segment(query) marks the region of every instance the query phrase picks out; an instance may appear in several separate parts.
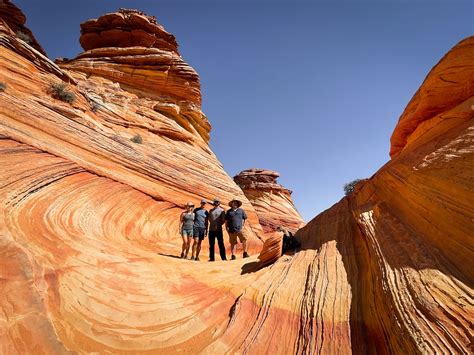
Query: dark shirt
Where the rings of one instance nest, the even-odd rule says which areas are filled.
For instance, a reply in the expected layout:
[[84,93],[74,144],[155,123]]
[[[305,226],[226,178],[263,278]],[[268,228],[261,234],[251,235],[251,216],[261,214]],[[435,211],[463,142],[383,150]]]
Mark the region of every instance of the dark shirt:
[[195,215],[194,220],[194,227],[205,228],[207,229],[208,221],[208,211],[205,209],[200,207],[195,209],[193,211]]
[[209,230],[212,231],[222,231],[222,226],[225,222],[225,211],[220,207],[215,207],[209,211],[209,217],[208,215],[209,223]]
[[234,233],[241,231],[241,230],[243,226],[243,220],[247,219],[247,216],[244,210],[240,208],[236,208],[238,209],[229,209],[226,213],[226,217],[227,225],[229,229],[229,232]]

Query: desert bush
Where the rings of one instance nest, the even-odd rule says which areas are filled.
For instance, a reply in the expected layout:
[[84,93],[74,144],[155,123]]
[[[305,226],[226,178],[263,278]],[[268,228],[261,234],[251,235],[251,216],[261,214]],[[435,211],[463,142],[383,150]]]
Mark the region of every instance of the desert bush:
[[8,85],[2,82],[0,82],[0,92],[2,92],[6,90],[7,86]]
[[362,179],[356,179],[350,182],[345,184],[344,187],[344,191],[346,196],[350,194],[354,191],[355,187],[358,183],[362,181]]
[[16,32],[16,37],[21,40],[25,42],[26,43],[31,44],[32,42],[32,41],[31,37],[27,34],[21,31],[17,31],[19,32]]
[[62,101],[69,103],[71,103],[75,100],[75,96],[74,93],[68,90],[67,89],[66,85],[62,83],[58,84],[52,84],[49,89],[50,94],[55,98]]
[[131,138],[131,141],[138,144],[141,144],[143,141],[142,137],[138,134],[135,135],[135,136]]
[[97,104],[99,103],[93,101],[91,104],[91,111],[93,112],[97,112],[100,108],[100,104]]

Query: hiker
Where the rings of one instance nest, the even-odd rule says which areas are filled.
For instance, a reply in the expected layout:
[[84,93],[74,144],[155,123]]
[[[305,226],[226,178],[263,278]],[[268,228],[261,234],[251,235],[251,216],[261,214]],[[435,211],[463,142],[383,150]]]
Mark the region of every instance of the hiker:
[[226,254],[225,247],[223,239],[223,233],[222,226],[226,221],[224,208],[220,207],[220,202],[216,197],[213,201],[213,208],[209,212],[209,261],[213,262],[215,259],[214,255],[215,253],[215,240],[217,239],[221,260],[226,260]]
[[293,233],[287,230],[281,226],[278,226],[276,230],[283,233],[282,254],[282,255],[286,253],[287,251],[294,250],[300,247],[300,244],[293,235]]
[[199,261],[199,255],[201,248],[201,244],[204,239],[207,235],[208,229],[208,211],[204,208],[207,202],[204,198],[201,201],[200,207],[194,209],[194,217],[193,236],[194,240],[192,248],[192,255],[191,260]]
[[247,216],[244,210],[240,208],[242,202],[236,198],[235,198],[229,202],[230,209],[226,212],[226,230],[228,231],[231,248],[231,260],[237,259],[234,253],[235,247],[237,243],[237,237],[242,244],[244,258],[249,257],[247,250],[247,239],[244,233],[243,229]]
[[193,212],[194,206],[193,202],[188,202],[185,207],[185,211],[181,213],[180,218],[179,230],[183,241],[182,248],[181,258],[187,258],[187,257],[193,236],[194,217],[195,217]]

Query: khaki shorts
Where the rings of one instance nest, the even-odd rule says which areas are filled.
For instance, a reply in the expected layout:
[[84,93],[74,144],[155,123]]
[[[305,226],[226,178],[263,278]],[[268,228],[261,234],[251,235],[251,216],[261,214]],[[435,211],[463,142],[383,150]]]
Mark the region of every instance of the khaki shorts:
[[237,244],[237,239],[238,237],[241,243],[242,243],[247,240],[247,238],[243,231],[233,233],[229,232],[229,238],[230,244]]

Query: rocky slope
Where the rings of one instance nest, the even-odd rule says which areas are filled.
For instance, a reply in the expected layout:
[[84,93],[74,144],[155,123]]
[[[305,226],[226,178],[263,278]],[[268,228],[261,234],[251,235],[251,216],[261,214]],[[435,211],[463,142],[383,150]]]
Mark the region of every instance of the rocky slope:
[[[153,19],[135,11],[123,10],[83,24],[81,41],[87,50],[76,59],[56,65],[26,43],[17,39],[5,20],[0,23],[0,79],[8,85],[0,94],[0,273],[0,354],[125,353],[129,354],[186,353],[468,353],[472,351],[473,285],[474,182],[473,177],[473,100],[474,37],[459,43],[431,72],[414,100],[438,109],[420,110],[422,117],[409,113],[421,105],[410,103],[394,133],[393,158],[370,179],[358,186],[356,191],[319,216],[297,233],[304,247],[294,256],[283,256],[271,266],[259,270],[256,256],[231,262],[199,263],[173,258],[180,252],[176,220],[185,201],[217,196],[225,201],[235,195],[243,200],[250,217],[249,230],[253,254],[263,245],[256,235],[262,232],[255,210],[206,145],[210,126],[200,110],[197,75],[176,53],[172,38]],[[67,82],[76,99],[71,105],[55,99],[48,93],[51,83]],[[129,140],[138,133],[144,139],[140,145]],[[430,101],[458,97],[438,105]],[[113,30],[117,20],[120,36]],[[431,96],[440,89],[445,94]]]
[[308,318],[305,331],[312,340],[306,346],[313,350],[322,352],[334,349],[359,353],[469,353],[473,351],[474,282],[474,36],[457,44],[432,70],[401,116],[392,138],[392,159],[370,179],[357,186],[357,191],[317,217],[297,233],[307,258],[312,258],[310,278],[316,300],[309,312],[323,317]]
[[277,183],[278,173],[273,171],[261,169],[249,169],[241,172],[233,178],[234,180],[244,193],[255,209],[265,233],[271,233],[275,231],[278,226],[282,226],[291,231],[294,232],[305,224],[295,207],[291,197],[292,192],[281,185]]

